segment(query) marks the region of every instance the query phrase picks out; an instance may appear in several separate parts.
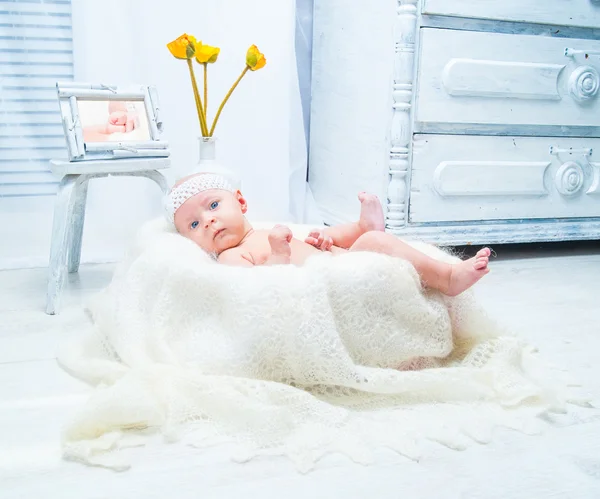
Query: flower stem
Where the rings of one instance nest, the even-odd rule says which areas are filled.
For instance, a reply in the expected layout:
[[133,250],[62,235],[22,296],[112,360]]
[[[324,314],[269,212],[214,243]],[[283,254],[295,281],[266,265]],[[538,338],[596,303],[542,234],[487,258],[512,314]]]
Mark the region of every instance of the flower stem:
[[208,86],[207,71],[208,63],[204,62],[206,63],[203,63],[204,69],[204,109],[205,123],[208,117],[207,113],[208,97]]
[[233,92],[239,83],[250,68],[246,66],[236,81],[230,89],[219,107],[213,122],[209,133],[209,137],[212,137],[217,123],[221,113],[225,105]]
[[195,99],[200,125],[202,136],[207,137],[208,133],[205,116],[204,115],[202,104],[193,68],[192,59],[187,59]]

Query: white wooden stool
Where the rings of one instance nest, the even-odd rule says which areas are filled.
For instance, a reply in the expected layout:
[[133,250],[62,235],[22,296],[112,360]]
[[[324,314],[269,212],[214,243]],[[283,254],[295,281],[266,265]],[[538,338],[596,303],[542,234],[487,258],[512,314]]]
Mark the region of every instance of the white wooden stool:
[[61,295],[68,273],[78,272],[80,261],[87,195],[88,182],[90,179],[110,176],[136,176],[149,178],[158,184],[163,193],[167,193],[169,188],[167,179],[159,170],[169,168],[170,162],[169,158],[142,158],[136,159],[86,161],[82,162],[51,161],[51,171],[57,176],[62,178],[59,187],[55,204],[49,266],[46,313],[53,315],[58,313]]

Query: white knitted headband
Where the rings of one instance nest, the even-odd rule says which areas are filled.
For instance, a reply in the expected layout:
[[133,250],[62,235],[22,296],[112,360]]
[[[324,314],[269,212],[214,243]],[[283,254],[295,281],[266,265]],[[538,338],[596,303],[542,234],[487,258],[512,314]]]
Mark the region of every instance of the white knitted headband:
[[174,223],[175,212],[190,198],[201,192],[212,189],[219,189],[234,192],[232,185],[226,178],[220,175],[211,173],[201,173],[187,180],[170,191],[165,200],[165,206],[166,214],[169,220]]

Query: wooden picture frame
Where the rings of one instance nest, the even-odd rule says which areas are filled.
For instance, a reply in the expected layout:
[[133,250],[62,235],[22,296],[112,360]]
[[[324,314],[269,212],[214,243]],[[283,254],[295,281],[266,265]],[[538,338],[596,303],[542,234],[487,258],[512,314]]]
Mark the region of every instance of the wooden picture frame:
[[168,143],[160,140],[162,125],[160,118],[158,97],[155,87],[151,86],[136,85],[123,87],[100,84],[65,82],[56,84],[64,134],[66,139],[69,161],[105,160],[131,158],[165,158],[170,156]]

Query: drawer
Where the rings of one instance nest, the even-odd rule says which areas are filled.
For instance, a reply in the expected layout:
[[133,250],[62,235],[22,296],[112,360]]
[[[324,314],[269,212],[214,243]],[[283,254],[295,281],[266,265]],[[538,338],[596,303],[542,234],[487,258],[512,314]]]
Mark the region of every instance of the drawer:
[[[600,139],[569,138],[465,136],[434,135],[414,135],[411,179],[409,217],[411,222],[467,221],[488,220],[588,217],[600,217]],[[598,155],[598,162],[594,162],[594,155]]]
[[423,0],[422,12],[425,14],[455,16],[461,17],[547,24],[583,27],[600,27],[600,2],[596,0]]
[[[543,125],[566,126],[600,126],[600,40],[564,39],[525,35],[518,35],[426,28],[421,30],[419,73],[416,115],[416,122],[467,125],[539,126]],[[532,134],[544,134],[534,130]]]

